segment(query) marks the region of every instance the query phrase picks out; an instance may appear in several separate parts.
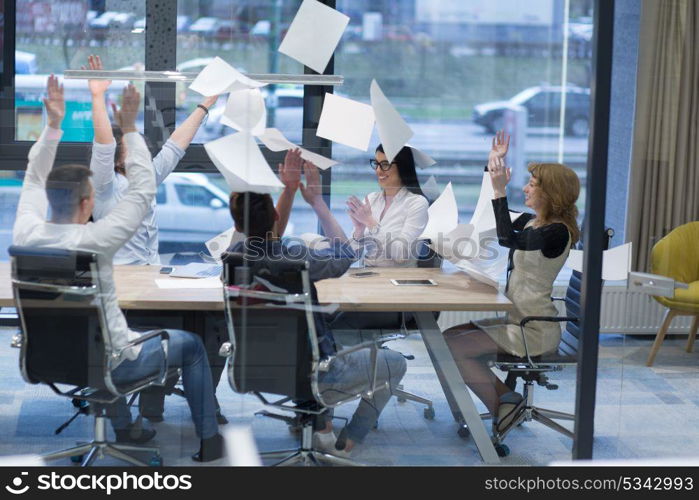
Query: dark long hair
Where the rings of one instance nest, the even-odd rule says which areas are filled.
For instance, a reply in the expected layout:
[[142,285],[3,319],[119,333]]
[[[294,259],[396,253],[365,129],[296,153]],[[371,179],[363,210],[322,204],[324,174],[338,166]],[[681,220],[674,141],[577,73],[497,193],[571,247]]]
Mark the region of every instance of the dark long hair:
[[[423,192],[417,177],[415,163],[412,151],[410,147],[404,146],[398,153],[392,161],[397,164],[399,176],[404,187],[410,192],[427,198]],[[376,147],[376,152],[380,152],[386,154],[381,143]]]

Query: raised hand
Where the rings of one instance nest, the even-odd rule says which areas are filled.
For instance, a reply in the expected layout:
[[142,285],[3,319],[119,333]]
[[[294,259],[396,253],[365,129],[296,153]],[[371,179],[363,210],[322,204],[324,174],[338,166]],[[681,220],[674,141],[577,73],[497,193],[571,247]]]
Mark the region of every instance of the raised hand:
[[[89,79],[88,82],[88,86],[93,96],[99,96],[104,94],[107,90],[111,83],[111,80],[101,80]],[[104,70],[101,60],[99,56],[91,55],[88,58],[88,65],[90,70]],[[80,69],[87,69],[83,65]]]
[[505,134],[503,130],[499,130],[496,134],[492,141],[491,152],[490,150],[489,158],[497,157],[503,160],[507,154],[510,140],[510,136]]
[[304,160],[303,164],[306,183],[299,183],[302,195],[305,201],[311,205],[317,203],[322,200],[322,186],[319,171],[317,166],[310,162]]
[[47,97],[42,99],[47,112],[47,116],[48,126],[55,129],[60,129],[65,113],[65,105],[63,85],[59,85],[57,77],[52,74],[47,81]]
[[212,108],[217,101],[219,94],[214,96],[207,97],[200,103],[204,106],[209,110]]
[[136,127],[135,124],[140,105],[140,94],[133,84],[129,84],[123,89],[122,105],[119,110],[113,102],[112,105],[115,121],[124,132],[136,131]]
[[301,156],[301,151],[298,149],[288,150],[285,157],[284,164],[280,163],[278,166],[280,181],[288,188],[294,190],[298,189],[300,184],[304,161]]
[[494,192],[494,198],[496,199],[506,196],[506,187],[511,178],[511,168],[506,167],[504,159],[497,156],[493,156],[489,159],[488,168]]

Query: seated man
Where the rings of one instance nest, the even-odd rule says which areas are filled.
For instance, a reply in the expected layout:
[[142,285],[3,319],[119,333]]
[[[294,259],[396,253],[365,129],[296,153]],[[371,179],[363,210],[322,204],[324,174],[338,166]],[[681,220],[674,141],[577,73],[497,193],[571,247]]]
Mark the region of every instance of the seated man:
[[[116,351],[140,335],[128,328],[125,318],[118,305],[112,271],[112,259],[116,251],[132,237],[148,210],[155,195],[155,178],[149,151],[135,127],[135,114],[129,116],[124,138],[128,146],[126,173],[129,183],[128,191],[106,216],[94,223],[89,222],[94,204],[94,191],[89,178],[92,172],[84,165],[64,165],[53,168],[58,143],[62,135],[61,124],[66,111],[63,90],[55,76],[48,79],[48,96],[44,101],[48,118],[48,125],[30,151],[28,165],[18,205],[13,237],[14,245],[61,248],[96,253],[101,272],[97,278],[100,282],[112,344]],[[207,461],[222,457],[223,443],[216,423],[214,398],[208,361],[201,339],[189,332],[169,330],[169,367],[181,367],[185,392],[197,433],[201,440],[200,450],[192,458],[198,461]],[[116,383],[126,383],[139,378],[161,364],[162,354],[159,337],[125,350],[111,375]],[[131,415],[125,401],[123,397],[108,411],[118,441],[145,442],[155,436],[155,430],[144,430],[139,437],[131,438]],[[48,208],[51,212],[50,220],[45,220]]]
[[[354,250],[345,243],[336,243],[325,251],[306,249],[288,249],[276,236],[275,228],[278,224],[280,217],[274,206],[271,196],[253,193],[232,193],[230,207],[236,230],[246,234],[246,240],[233,245],[228,251],[294,260],[303,259],[309,262],[309,276],[312,283],[319,280],[338,277],[345,273],[356,256]],[[387,349],[380,349],[378,355],[376,383],[377,387],[388,382],[390,389],[379,389],[369,398],[362,398],[351,420],[336,440],[333,432],[331,419],[323,415],[322,420],[316,426],[319,430],[314,435],[314,444],[318,449],[338,455],[348,456],[356,443],[360,443],[375,424],[380,413],[388,402],[394,389],[399,383],[406,371],[406,362],[401,354]],[[332,401],[333,396],[356,392],[358,388],[365,390],[370,387],[371,361],[370,348],[365,348],[343,356],[332,359],[328,370],[319,374],[319,391],[327,400]],[[336,354],[335,341],[323,315],[314,313],[321,358],[326,359]]]

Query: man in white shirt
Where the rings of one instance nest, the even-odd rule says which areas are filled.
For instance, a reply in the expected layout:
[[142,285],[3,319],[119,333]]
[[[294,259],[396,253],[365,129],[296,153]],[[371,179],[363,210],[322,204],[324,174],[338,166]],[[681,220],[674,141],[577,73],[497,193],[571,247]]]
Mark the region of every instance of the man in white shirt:
[[[129,151],[128,144],[124,142],[123,123],[122,117],[126,114],[132,113],[134,105],[138,110],[139,100],[133,101],[132,86],[128,86],[124,91],[121,111],[112,104],[116,125],[112,125],[109,119],[105,99],[105,93],[112,81],[107,80],[89,80],[88,85],[92,95],[93,112],[92,116],[95,133],[90,161],[90,169],[93,173],[93,184],[95,191],[94,219],[98,220],[109,214],[112,209],[128,192],[129,183],[124,171],[124,159]],[[181,125],[173,132],[160,151],[153,159],[156,187],[160,185],[175,168],[184,155],[204,119],[208,114],[209,108],[215,104],[218,96],[212,96],[204,99]],[[115,253],[114,264],[153,265],[160,265],[158,246],[158,229],[155,211],[156,204],[154,198],[141,223],[130,240]],[[102,70],[102,62],[98,56],[90,56],[88,62],[91,69]]]
[[[88,223],[94,204],[95,193],[89,179],[90,169],[81,165],[65,165],[53,168],[57,147],[62,135],[61,125],[65,112],[63,89],[53,75],[48,80],[48,97],[44,99],[49,124],[30,150],[27,169],[19,201],[13,235],[14,245],[60,248],[97,253],[100,272],[98,278],[103,296],[106,318],[113,348],[117,352],[140,335],[129,329],[124,316],[118,305],[113,277],[112,260],[115,253],[134,233],[149,208],[155,194],[155,180],[149,151],[135,127],[135,112],[127,116],[124,137],[129,149],[125,170],[129,183],[128,192],[105,217],[94,223]],[[182,368],[185,393],[202,446],[199,452],[192,457],[196,460],[211,460],[222,456],[222,440],[217,428],[211,375],[205,350],[200,338],[188,332],[173,330],[169,332],[168,366]],[[152,339],[142,344],[124,349],[111,376],[117,383],[124,383],[140,378],[143,372],[158,363],[163,355],[159,339]],[[155,436],[155,431],[143,431],[140,437],[130,437],[131,415],[122,397],[110,410],[110,416],[118,441],[144,442]],[[47,212],[50,207],[51,217],[47,222]],[[139,93],[133,89],[137,100]]]

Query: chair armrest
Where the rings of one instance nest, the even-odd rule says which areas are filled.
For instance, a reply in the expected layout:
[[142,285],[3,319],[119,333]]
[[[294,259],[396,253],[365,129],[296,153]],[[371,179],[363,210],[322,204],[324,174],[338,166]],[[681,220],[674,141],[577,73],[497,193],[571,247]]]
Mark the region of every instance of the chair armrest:
[[551,297],[551,301],[560,301],[565,302],[566,300],[566,298],[564,297]]
[[120,357],[124,350],[135,346],[143,343],[151,339],[160,336],[161,340],[168,341],[170,336],[166,330],[158,330],[141,336],[140,337],[128,343],[114,354],[118,357]]

